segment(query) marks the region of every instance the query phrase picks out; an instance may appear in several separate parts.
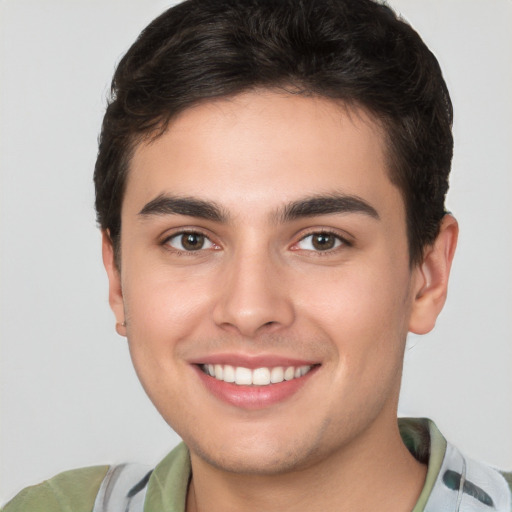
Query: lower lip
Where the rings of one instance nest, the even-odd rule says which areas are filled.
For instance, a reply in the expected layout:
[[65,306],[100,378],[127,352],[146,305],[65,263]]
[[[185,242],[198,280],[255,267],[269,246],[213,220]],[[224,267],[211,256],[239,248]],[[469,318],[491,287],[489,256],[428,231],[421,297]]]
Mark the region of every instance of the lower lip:
[[231,405],[248,410],[262,409],[286,400],[296,393],[308,382],[311,377],[317,370],[318,366],[313,367],[307,374],[301,377],[279,383],[270,384],[265,386],[256,386],[238,385],[218,380],[206,374],[197,366],[197,365],[193,365],[199,377],[207,389],[217,398]]

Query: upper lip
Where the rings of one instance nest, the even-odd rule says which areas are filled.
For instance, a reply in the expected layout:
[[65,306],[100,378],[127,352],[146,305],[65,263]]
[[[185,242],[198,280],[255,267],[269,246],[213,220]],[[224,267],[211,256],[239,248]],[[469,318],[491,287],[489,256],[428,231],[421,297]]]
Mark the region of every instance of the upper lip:
[[320,362],[314,361],[292,357],[269,354],[262,354],[254,355],[231,353],[218,353],[195,358],[189,362],[192,364],[214,364],[230,365],[236,367],[244,367],[250,369],[255,369],[265,367],[294,367],[316,365]]

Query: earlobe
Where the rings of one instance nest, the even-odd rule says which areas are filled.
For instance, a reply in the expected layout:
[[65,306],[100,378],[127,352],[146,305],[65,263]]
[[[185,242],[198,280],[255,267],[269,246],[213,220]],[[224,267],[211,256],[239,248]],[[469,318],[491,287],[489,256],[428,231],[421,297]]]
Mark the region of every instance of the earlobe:
[[433,245],[426,249],[423,261],[416,269],[415,284],[412,309],[409,325],[409,331],[418,334],[425,334],[431,331],[435,325],[437,318],[443,307],[446,300],[449,276],[457,242],[458,232],[458,225],[456,219],[447,213],[442,221],[440,231]]
[[106,270],[109,282],[109,303],[116,319],[116,332],[122,336],[126,336],[126,328],[123,297],[120,272],[116,264],[114,251],[111,239],[107,230],[102,231],[102,254],[104,266]]

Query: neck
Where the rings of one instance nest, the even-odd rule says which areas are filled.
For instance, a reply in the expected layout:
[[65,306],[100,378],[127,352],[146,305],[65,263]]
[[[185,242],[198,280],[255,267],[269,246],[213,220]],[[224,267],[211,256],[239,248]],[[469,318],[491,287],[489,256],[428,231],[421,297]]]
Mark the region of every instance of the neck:
[[378,510],[382,512],[404,512],[412,510],[422,489],[427,468],[414,459],[401,440],[396,419],[385,429],[379,420],[349,444],[315,465],[282,474],[263,475],[230,473],[212,466],[191,452],[191,459],[193,476],[187,497],[187,512],[254,512],[264,510],[270,512],[332,511],[341,512],[357,510],[361,512]]

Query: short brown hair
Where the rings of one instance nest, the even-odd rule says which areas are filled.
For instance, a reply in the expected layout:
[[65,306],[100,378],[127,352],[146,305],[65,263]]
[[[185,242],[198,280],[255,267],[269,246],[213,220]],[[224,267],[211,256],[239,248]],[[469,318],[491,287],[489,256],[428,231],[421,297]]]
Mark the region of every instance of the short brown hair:
[[132,153],[139,141],[162,134],[170,120],[180,112],[201,101],[233,95],[255,88],[281,88],[299,94],[321,96],[363,107],[384,127],[387,137],[390,179],[402,192],[406,208],[410,264],[421,262],[424,247],[435,240],[445,211],[444,202],[447,189],[453,149],[451,101],[438,62],[417,33],[388,7],[371,0],[187,0],[157,17],[142,33],[120,62],[112,80],[111,97],[104,117],[94,177],[96,192],[97,219],[101,228],[109,231],[115,250],[119,255],[121,227],[121,210],[127,174]]

